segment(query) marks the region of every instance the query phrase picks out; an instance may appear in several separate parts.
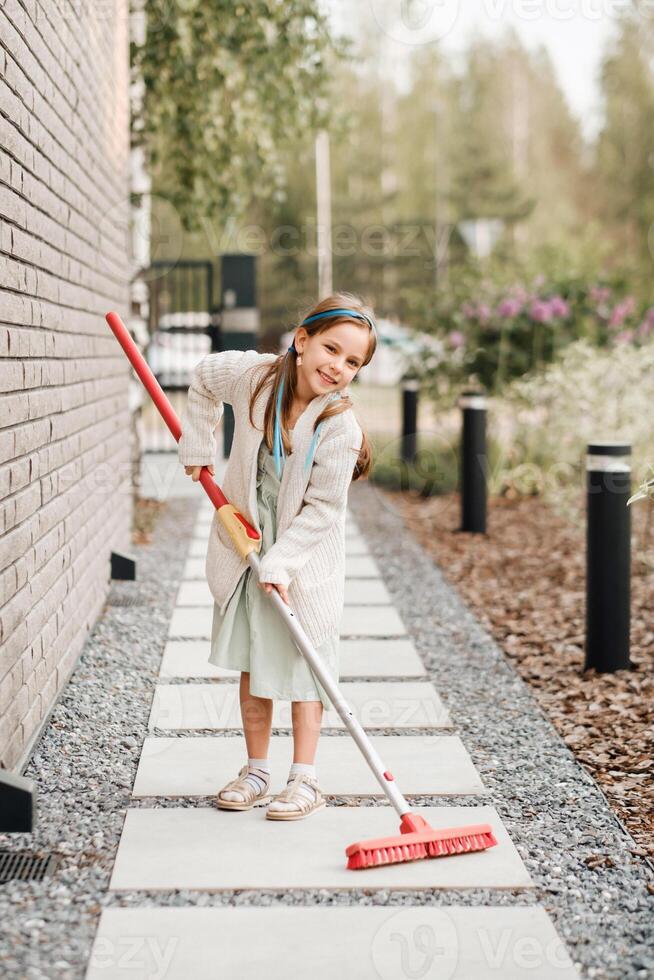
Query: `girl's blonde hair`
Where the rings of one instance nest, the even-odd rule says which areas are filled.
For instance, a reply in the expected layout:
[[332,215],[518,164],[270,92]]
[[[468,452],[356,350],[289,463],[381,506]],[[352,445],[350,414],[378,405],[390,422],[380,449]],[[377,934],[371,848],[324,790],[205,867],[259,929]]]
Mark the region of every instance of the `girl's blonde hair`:
[[[316,336],[338,323],[349,322],[368,333],[368,348],[362,366],[369,363],[376,349],[376,334],[371,324],[375,322],[373,311],[356,295],[346,292],[335,292],[301,315],[293,330],[303,326],[309,336]],[[285,453],[290,454],[291,446],[287,428],[297,386],[297,373],[296,356],[281,354],[266,370],[254,389],[249,405],[250,421],[253,426],[253,407],[260,391],[268,384],[272,385],[264,416],[264,433],[268,447],[272,450],[274,438],[275,410],[280,385],[284,380],[280,418],[280,430]],[[363,439],[352,477],[353,481],[368,475],[372,465],[372,454],[370,445],[364,431]],[[332,400],[315,421],[314,432],[323,420],[352,408],[353,404],[349,396],[341,394],[341,398]],[[365,320],[343,314],[322,318],[305,325],[304,321],[315,314],[339,308],[348,308],[369,318]]]

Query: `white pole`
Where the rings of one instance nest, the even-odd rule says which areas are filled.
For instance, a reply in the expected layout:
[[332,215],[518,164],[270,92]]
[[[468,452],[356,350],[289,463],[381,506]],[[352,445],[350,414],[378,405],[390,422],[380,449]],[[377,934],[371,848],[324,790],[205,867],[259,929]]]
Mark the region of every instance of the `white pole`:
[[316,162],[317,230],[318,273],[318,285],[319,301],[333,292],[332,279],[331,216],[331,187],[329,133],[323,129],[317,134],[315,148]]

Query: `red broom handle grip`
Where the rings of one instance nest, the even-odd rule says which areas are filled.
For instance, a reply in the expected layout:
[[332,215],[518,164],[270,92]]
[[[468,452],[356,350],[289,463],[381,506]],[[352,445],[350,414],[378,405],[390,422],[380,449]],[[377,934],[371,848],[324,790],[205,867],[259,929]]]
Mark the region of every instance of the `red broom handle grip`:
[[[179,442],[182,432],[180,420],[126,327],[117,313],[109,311],[106,315],[106,320],[133,367],[135,372],[143,384],[175,440]],[[211,475],[207,467],[202,466],[199,480],[216,509],[229,503],[222,491]],[[249,537],[259,538],[257,532],[241,514],[240,519],[245,526]]]

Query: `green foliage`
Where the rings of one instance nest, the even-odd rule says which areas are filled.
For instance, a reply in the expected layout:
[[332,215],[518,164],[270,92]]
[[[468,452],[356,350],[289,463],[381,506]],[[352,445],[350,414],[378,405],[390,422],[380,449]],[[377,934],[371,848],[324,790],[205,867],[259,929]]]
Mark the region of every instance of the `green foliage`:
[[133,124],[135,140],[145,142],[155,178],[155,190],[174,206],[185,230],[198,230],[201,219],[242,218],[252,200],[282,200],[286,177],[281,161],[281,147],[307,140],[329,120],[329,79],[345,50],[342,43],[337,51],[329,35],[326,20],[315,0],[252,0],[236,4],[223,0],[146,0],[147,31],[143,46],[132,46],[132,63],[135,77],[142,77],[145,87],[143,106]]
[[580,519],[585,489],[585,453],[588,442],[603,440],[625,441],[632,445],[631,465],[635,484],[651,474],[651,406],[654,401],[654,336],[650,336],[640,347],[625,343],[600,350],[585,339],[574,342],[551,364],[538,374],[515,381],[506,388],[502,396],[492,401],[489,416],[501,449],[503,460],[497,471],[495,482],[496,491],[510,486],[518,493],[537,491],[568,519]]
[[654,252],[654,16],[641,9],[630,16],[625,16],[603,62],[601,78],[605,120],[597,145],[596,171],[598,188],[597,210],[614,241],[614,246],[630,261],[632,278],[638,277],[650,286]]
[[[141,54],[147,82],[147,143],[156,164],[154,189],[205,235],[186,235],[180,253],[173,250],[180,237],[168,221],[162,222],[160,240],[169,239],[172,256],[207,258],[225,251],[253,251],[259,256],[258,279],[265,343],[273,343],[299,310],[314,299],[317,287],[314,130],[330,111],[334,287],[358,291],[371,300],[379,316],[389,316],[447,340],[452,330],[465,333],[467,350],[477,343],[478,363],[463,365],[460,350],[449,347],[444,371],[454,384],[476,373],[490,388],[545,362],[577,336],[602,341],[603,322],[584,299],[592,285],[610,286],[615,300],[633,293],[639,306],[653,302],[648,230],[654,223],[652,20],[641,16],[635,33],[626,19],[602,73],[607,117],[597,146],[584,143],[579,122],[572,116],[546,51],[525,49],[516,34],[473,42],[457,63],[438,45],[417,45],[410,55],[407,91],[397,90],[384,62],[381,31],[361,36],[355,58],[340,39],[338,56],[314,2],[255,0],[238,8],[222,0],[147,0],[153,26]],[[559,295],[572,306],[572,317],[539,337],[528,320],[516,321],[510,353],[500,365],[501,324],[479,334],[460,314],[465,302],[497,302],[517,283],[529,288],[542,275],[541,299]],[[457,230],[457,222],[472,216],[502,217],[506,229],[488,260],[472,257]],[[446,264],[436,269],[436,253],[449,235]],[[244,231],[254,224],[263,244],[254,248]]]
[[[400,445],[396,437],[377,433],[369,436],[373,449],[374,464],[369,477],[371,483],[388,489],[411,493],[424,498],[452,493],[460,488],[460,444],[418,435],[418,449],[413,463],[408,463],[401,458]],[[504,477],[497,474],[504,474],[504,449],[494,437],[489,437],[487,443],[489,488],[494,490],[497,483],[498,492],[507,488]]]
[[[519,278],[511,265],[503,265],[497,256],[486,264],[468,263],[451,272],[448,291],[433,291],[417,300],[423,304],[413,309],[423,331],[441,339],[442,353],[440,357],[421,357],[410,367],[422,381],[423,391],[439,406],[449,406],[463,385],[479,385],[496,394],[511,380],[535,372],[552,361],[571,342],[583,337],[600,348],[625,343],[640,346],[654,333],[654,307],[629,291],[630,271],[623,268],[603,277],[581,274],[592,269],[594,263],[588,258],[576,263],[567,252],[539,250],[539,260],[523,263],[524,271],[530,270],[529,277]],[[540,265],[549,275],[533,272]]]
[[371,483],[393,490],[410,491],[419,496],[426,497],[447,493],[456,489],[458,477],[458,463],[455,450],[431,440],[426,440],[419,437],[418,450],[412,463],[405,462],[400,455],[400,445],[395,437],[374,435],[369,437],[373,448],[374,463],[369,478]]

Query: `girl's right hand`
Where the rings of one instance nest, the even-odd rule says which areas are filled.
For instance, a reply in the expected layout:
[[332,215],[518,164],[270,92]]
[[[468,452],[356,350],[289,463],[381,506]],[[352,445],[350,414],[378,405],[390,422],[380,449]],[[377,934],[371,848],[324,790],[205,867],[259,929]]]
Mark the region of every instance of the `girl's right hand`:
[[[185,471],[186,475],[190,475],[195,483],[200,479],[200,473],[203,467],[199,466],[189,466],[185,466]],[[215,475],[214,469],[214,465],[212,464],[206,467],[211,475],[211,477]]]
[[274,587],[277,590],[286,604],[290,606],[287,589],[280,584],[263,582],[257,582],[257,586],[267,593],[271,592]]

